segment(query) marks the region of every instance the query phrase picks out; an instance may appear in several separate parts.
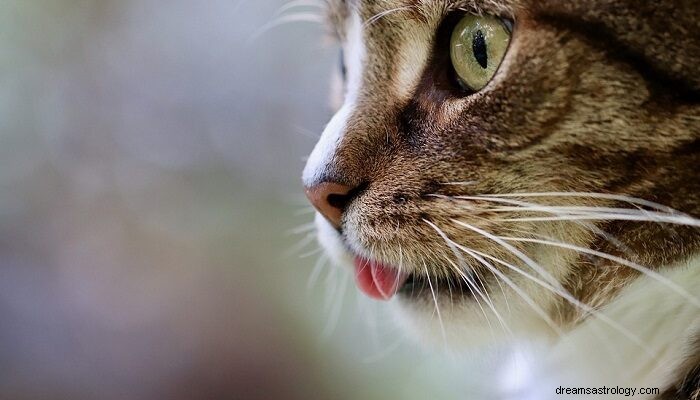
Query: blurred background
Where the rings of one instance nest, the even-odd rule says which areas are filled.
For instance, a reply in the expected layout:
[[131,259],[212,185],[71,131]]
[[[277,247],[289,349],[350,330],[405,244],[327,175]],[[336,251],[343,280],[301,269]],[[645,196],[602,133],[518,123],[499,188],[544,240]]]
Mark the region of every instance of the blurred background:
[[[482,398],[464,391],[465,376],[450,376],[448,362],[426,357],[415,344],[405,342],[384,316],[382,306],[362,301],[348,275],[324,264],[308,225],[312,218],[301,191],[300,170],[330,113],[327,91],[338,56],[337,48],[323,40],[324,28],[316,21],[314,6],[279,11],[283,0],[0,0],[0,398],[7,399],[289,399]],[[301,21],[275,26],[275,18],[299,12]]]

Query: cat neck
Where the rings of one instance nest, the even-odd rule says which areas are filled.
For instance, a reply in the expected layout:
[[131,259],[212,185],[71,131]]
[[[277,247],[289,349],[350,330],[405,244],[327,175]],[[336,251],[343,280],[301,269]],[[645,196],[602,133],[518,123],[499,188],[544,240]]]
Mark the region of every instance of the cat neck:
[[[668,397],[638,395],[634,398],[651,399],[693,398],[683,390],[697,390],[684,387],[684,382],[696,382],[700,377],[700,296],[696,293],[700,283],[700,253],[688,259],[665,268],[658,276],[642,276],[621,291],[614,301],[602,308],[600,316],[591,316],[554,344],[543,360],[537,360],[536,364],[545,366],[539,369],[532,388],[528,387],[524,390],[534,396],[524,398],[554,399],[556,387],[591,388],[603,387],[657,388]],[[603,399],[620,397],[612,395],[595,397]]]

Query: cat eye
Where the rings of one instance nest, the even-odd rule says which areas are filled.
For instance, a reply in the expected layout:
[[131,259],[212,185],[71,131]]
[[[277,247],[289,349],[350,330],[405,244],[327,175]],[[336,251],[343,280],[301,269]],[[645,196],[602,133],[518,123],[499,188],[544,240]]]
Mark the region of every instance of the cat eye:
[[452,33],[450,41],[450,55],[453,67],[459,84],[465,89],[476,92],[484,88],[493,77],[505,56],[511,38],[512,24],[493,16],[482,16],[467,14],[457,24]]

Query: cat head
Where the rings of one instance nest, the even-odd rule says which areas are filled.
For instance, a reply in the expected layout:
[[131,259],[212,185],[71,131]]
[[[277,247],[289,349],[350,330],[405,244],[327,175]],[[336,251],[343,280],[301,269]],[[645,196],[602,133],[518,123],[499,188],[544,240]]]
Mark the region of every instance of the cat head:
[[329,19],[343,50],[343,101],[311,154],[302,177],[307,193],[317,210],[319,240],[338,263],[351,267],[361,290],[373,297],[391,299],[402,322],[417,334],[458,342],[487,340],[508,331],[548,335],[567,328],[613,298],[618,290],[639,277],[639,266],[655,269],[698,250],[698,231],[681,226],[686,216],[664,206],[670,206],[689,214],[700,212],[698,165],[700,129],[700,5],[694,2],[578,1],[327,0]]

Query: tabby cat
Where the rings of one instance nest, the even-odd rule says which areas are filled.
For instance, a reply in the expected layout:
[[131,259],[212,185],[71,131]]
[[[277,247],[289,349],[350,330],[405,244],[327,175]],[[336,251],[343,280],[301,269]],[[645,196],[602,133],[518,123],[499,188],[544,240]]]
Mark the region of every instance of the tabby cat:
[[[422,340],[459,349],[502,343],[545,343],[531,386],[522,388],[522,398],[625,398],[620,392],[594,393],[590,388],[635,388],[635,399],[700,399],[700,220],[700,147],[700,3],[696,0],[656,1],[622,0],[329,0],[324,3],[332,30],[342,47],[342,102],[311,154],[302,176],[307,195],[317,211],[318,240],[337,263],[353,269],[358,289],[374,299],[387,300],[404,331]],[[588,388],[588,392],[570,396],[559,393],[566,388]]]

